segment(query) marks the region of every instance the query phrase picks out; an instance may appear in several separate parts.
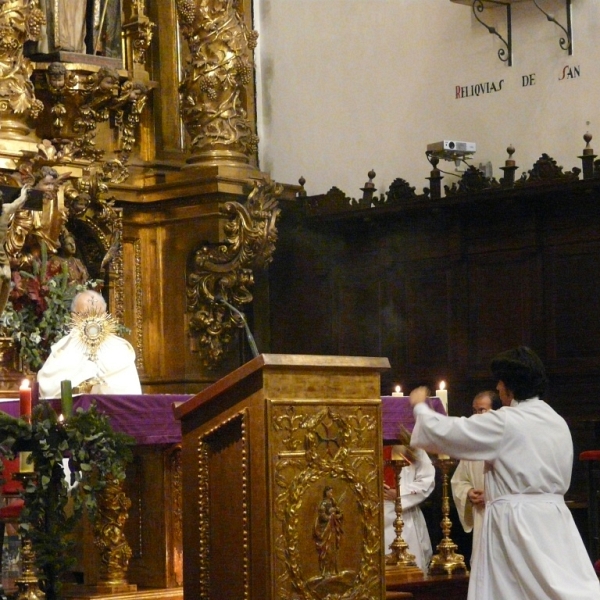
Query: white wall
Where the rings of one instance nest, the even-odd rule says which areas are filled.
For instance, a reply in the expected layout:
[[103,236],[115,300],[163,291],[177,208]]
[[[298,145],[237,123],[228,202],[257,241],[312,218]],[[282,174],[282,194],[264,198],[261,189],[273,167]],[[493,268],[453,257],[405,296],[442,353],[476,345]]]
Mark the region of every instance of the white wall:
[[[261,168],[279,182],[296,183],[304,175],[308,194],[324,193],[334,185],[353,197],[359,197],[369,169],[375,168],[378,192],[385,191],[396,177],[403,177],[421,193],[431,168],[425,157],[426,144],[447,139],[477,142],[477,151],[472,163],[492,161],[495,177],[501,177],[508,144],[515,145],[518,174],[530,168],[543,151],[554,157],[567,171],[578,165],[586,129],[596,136],[591,145],[600,155],[600,0],[573,0],[574,55],[570,56],[558,46],[562,30],[548,21],[530,0],[512,5],[513,67],[508,67],[496,57],[502,43],[475,20],[471,7],[440,0],[255,0],[256,27],[260,34],[257,52],[258,113]],[[504,80],[501,92],[456,100],[455,87]],[[486,10],[480,16],[506,37],[506,10]],[[566,0],[538,0],[539,4],[566,26]],[[567,65],[580,68],[580,77],[558,81]],[[535,73],[535,85],[523,87],[521,77]],[[439,167],[453,171],[454,163],[442,161]],[[445,177],[444,184],[457,178]]]

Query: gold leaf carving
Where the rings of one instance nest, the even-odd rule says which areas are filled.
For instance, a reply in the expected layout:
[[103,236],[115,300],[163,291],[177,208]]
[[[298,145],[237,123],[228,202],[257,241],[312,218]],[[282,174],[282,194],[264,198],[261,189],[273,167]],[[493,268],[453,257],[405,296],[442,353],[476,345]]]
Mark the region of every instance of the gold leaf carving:
[[262,181],[256,183],[245,204],[232,201],[223,203],[219,212],[226,221],[224,227],[226,241],[216,246],[203,245],[193,253],[193,265],[187,277],[187,309],[190,314],[189,331],[192,351],[200,352],[206,365],[213,367],[220,363],[236,329],[244,326],[243,319],[219,299],[237,306],[253,301],[250,289],[254,282],[253,268],[264,267],[272,260],[277,234],[276,222],[280,211],[277,200],[282,191],[282,186],[273,182]]
[[380,597],[380,573],[379,567],[381,536],[378,486],[379,479],[374,448],[377,442],[375,409],[350,407],[325,407],[276,406],[273,412],[272,421],[277,447],[281,448],[275,467],[276,496],[274,502],[274,514],[281,527],[275,541],[277,561],[275,571],[278,598],[289,600],[300,598],[314,600],[344,600]]

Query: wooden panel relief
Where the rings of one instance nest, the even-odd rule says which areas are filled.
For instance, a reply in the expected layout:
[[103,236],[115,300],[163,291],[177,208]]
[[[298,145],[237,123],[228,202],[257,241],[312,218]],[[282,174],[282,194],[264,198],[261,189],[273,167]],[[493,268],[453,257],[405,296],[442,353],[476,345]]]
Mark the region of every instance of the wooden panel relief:
[[[215,598],[234,598],[242,600],[249,598],[249,572],[248,541],[249,532],[248,511],[248,479],[246,419],[245,413],[240,413],[209,432],[199,440],[198,451],[199,472],[198,489],[198,500],[200,567],[198,587],[201,600],[209,600]],[[243,577],[231,577],[232,572],[243,573]],[[216,477],[217,473],[226,473],[228,477]]]
[[273,597],[279,600],[334,598],[338,600],[381,597],[381,580],[379,573],[381,554],[381,535],[379,491],[381,480],[376,452],[380,442],[378,430],[379,407],[328,407],[296,404],[290,405],[274,405],[270,419],[273,432],[271,449],[274,462],[273,514],[277,524],[273,529],[275,554],[273,570],[275,588]]

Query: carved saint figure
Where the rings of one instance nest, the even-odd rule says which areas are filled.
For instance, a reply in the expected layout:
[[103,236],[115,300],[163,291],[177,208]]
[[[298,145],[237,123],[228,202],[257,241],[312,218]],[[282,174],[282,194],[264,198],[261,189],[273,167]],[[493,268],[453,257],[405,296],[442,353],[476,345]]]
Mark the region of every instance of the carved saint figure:
[[333,575],[338,574],[338,556],[340,544],[343,534],[343,515],[340,508],[333,495],[333,488],[330,486],[325,486],[323,493],[323,498],[318,507],[318,512],[313,529],[313,536],[315,540],[318,555],[319,569],[322,576]]
[[76,255],[76,244],[74,236],[67,230],[63,230],[60,240],[60,247],[57,253],[49,258],[48,263],[49,267],[52,271],[60,272],[66,268],[68,275],[68,284],[85,284],[89,279],[89,274],[87,268],[83,263]]
[[117,58],[121,57],[121,0],[40,0],[40,6],[46,17],[47,25],[42,29],[37,48],[38,53],[47,54],[56,51],[66,51],[79,53],[96,54]]

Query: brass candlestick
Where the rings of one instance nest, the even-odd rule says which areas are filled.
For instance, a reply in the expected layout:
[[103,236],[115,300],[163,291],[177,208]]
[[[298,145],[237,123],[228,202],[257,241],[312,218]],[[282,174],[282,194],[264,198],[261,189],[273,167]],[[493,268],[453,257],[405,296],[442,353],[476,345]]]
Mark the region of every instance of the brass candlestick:
[[396,518],[394,522],[394,529],[396,536],[394,540],[390,546],[391,554],[386,556],[386,583],[395,583],[424,577],[423,571],[417,567],[415,560],[415,556],[408,552],[408,545],[403,539],[402,534],[404,523],[402,517],[401,488],[401,476],[402,468],[409,464],[405,457],[400,456],[389,461],[389,463],[394,469],[396,480],[396,492],[395,506]]
[[457,545],[451,540],[450,535],[452,523],[449,517],[450,510],[449,491],[449,477],[450,469],[456,465],[456,461],[445,455],[440,454],[434,464],[440,468],[442,475],[442,513],[443,517],[441,523],[443,538],[437,547],[438,553],[432,557],[429,568],[429,575],[436,575],[469,574],[464,560],[464,556],[456,553]]
[[39,581],[34,567],[35,557],[31,541],[27,536],[22,537],[21,550],[22,574],[15,582],[17,586],[18,590],[15,600],[44,600],[46,597],[39,587]]
[[[46,597],[39,587],[39,580],[35,568],[35,554],[31,540],[27,535],[21,535],[21,555],[22,571],[20,577],[16,579],[15,583],[18,589],[15,600],[44,600]],[[28,482],[36,476],[35,472],[19,472],[12,476],[22,482],[25,488]]]

